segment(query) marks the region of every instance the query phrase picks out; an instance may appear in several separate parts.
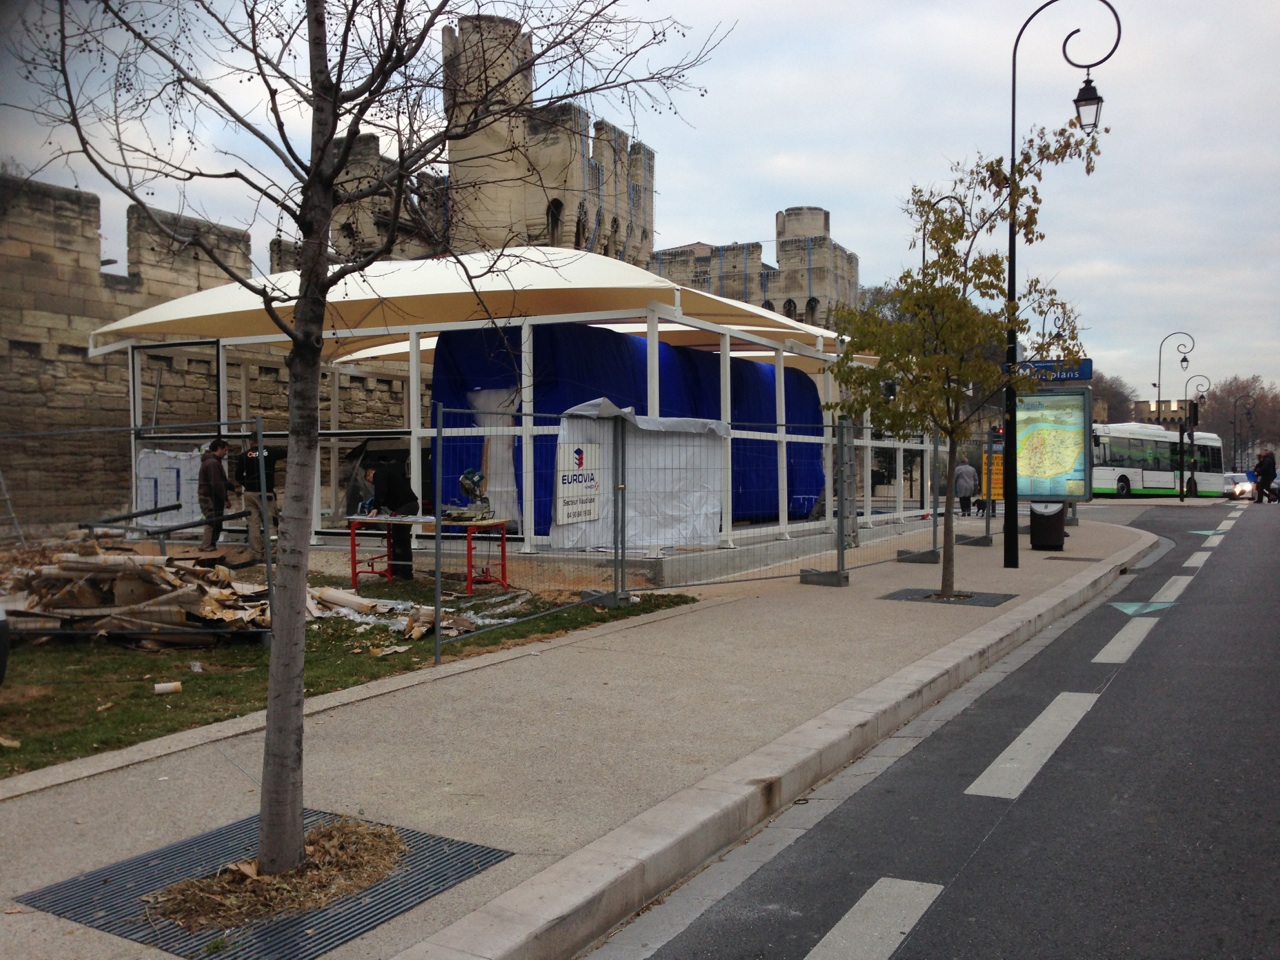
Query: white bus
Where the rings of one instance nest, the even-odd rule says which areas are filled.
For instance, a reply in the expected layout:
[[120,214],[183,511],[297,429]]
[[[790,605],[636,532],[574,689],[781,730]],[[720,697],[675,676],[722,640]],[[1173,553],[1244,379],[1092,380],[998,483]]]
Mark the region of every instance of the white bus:
[[[1094,424],[1092,443],[1092,486],[1094,495],[1123,497],[1179,495],[1179,434],[1154,424],[1124,423],[1120,424]],[[1222,494],[1223,461],[1221,440],[1216,434],[1194,431],[1194,448],[1186,451],[1182,474],[1188,496],[1216,497]]]

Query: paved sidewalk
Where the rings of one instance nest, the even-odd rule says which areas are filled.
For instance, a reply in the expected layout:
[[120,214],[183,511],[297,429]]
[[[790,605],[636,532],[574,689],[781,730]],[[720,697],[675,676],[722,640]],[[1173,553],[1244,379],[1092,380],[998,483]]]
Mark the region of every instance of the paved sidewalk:
[[[1005,570],[1001,547],[957,547],[960,589],[1018,595],[998,608],[879,599],[902,587],[937,588],[938,566],[889,563],[853,571],[849,588],[805,586],[793,579],[706,587],[700,604],[381,681],[308,701],[305,802],[309,808],[347,814],[511,851],[514,856],[328,954],[340,960],[399,957],[403,960],[566,958],[1053,620],[1093,598],[1154,545],[1155,537],[1134,529],[1082,520],[1060,554],[1022,549],[1020,569]],[[262,714],[0,781],[0,939],[5,957],[132,959],[169,955],[14,903],[21,894],[205,832],[257,813]]]

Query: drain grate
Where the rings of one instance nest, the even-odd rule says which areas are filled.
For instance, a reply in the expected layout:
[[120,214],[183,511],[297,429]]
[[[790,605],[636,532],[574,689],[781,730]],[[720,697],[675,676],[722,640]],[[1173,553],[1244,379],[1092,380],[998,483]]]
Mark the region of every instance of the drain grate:
[[950,605],[960,605],[994,607],[1016,598],[1017,594],[987,593],[970,593],[959,591],[953,599],[944,600],[937,597],[938,590],[915,588],[900,589],[878,599],[926,602],[931,602]]
[[[214,956],[228,960],[313,960],[511,856],[510,852],[396,827],[408,850],[395,871],[371,887],[319,910],[260,922],[231,930],[188,931],[169,920],[148,916],[140,898],[185,879],[208,876],[225,864],[253,855],[257,845],[258,817],[253,816],[210,832],[17,897],[16,901],[54,915],[192,960],[206,960]],[[337,814],[305,810],[305,829],[339,819]]]

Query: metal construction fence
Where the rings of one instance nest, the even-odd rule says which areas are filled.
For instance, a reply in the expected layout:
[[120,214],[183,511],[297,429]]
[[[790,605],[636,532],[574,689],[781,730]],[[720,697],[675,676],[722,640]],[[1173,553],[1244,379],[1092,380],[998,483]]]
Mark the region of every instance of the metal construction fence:
[[[836,578],[860,566],[930,554],[940,547],[938,456],[933,440],[879,438],[865,425],[842,421],[832,426],[727,423],[679,418],[646,418],[600,404],[561,416],[506,414],[483,426],[448,424],[468,420],[470,411],[440,411],[430,447],[423,451],[421,477],[430,477],[430,495],[424,498],[444,520],[441,539],[462,541],[468,525],[472,553],[506,549],[505,582],[540,595],[565,597],[588,591],[618,594],[736,580],[823,575]],[[974,539],[990,532],[985,518],[960,518],[959,535]],[[464,522],[466,518],[487,520],[485,528]]]

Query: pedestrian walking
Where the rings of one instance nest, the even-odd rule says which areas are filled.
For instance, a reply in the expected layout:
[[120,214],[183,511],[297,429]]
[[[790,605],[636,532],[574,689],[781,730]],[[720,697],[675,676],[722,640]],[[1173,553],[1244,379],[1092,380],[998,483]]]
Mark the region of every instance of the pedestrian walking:
[[1256,502],[1276,502],[1277,498],[1271,487],[1277,476],[1277,466],[1274,453],[1268,449],[1259,455],[1256,471],[1259,479],[1255,485]]
[[978,490],[980,481],[976,469],[970,464],[965,456],[961,455],[955,473],[955,494],[959,498],[961,516],[967,517],[971,515],[973,494]]

